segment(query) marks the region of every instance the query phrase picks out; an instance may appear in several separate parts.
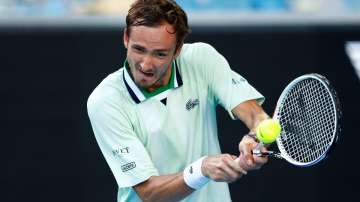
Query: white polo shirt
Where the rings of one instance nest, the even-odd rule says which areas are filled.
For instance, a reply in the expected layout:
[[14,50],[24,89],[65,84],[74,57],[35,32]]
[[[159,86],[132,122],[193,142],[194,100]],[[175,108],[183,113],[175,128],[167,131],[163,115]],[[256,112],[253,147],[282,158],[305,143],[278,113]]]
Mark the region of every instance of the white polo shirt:
[[[204,155],[221,154],[218,138],[216,118],[216,105],[221,104],[229,113],[234,120],[231,110],[239,104],[247,100],[257,99],[259,103],[263,103],[264,97],[250,85],[243,77],[231,70],[225,58],[209,45],[204,43],[184,44],[180,54],[172,66],[174,87],[148,99],[135,84],[126,68],[122,68],[106,77],[90,95],[87,105],[90,119],[97,142],[119,186],[118,195],[118,201],[134,202],[141,201],[132,186],[147,180],[151,176],[170,174],[181,172],[188,165]],[[216,202],[226,202],[231,200],[227,183],[223,183],[211,181],[206,185],[185,198],[183,202],[197,201]],[[234,141],[238,141],[240,137],[234,137]],[[235,147],[238,142],[234,142]]]

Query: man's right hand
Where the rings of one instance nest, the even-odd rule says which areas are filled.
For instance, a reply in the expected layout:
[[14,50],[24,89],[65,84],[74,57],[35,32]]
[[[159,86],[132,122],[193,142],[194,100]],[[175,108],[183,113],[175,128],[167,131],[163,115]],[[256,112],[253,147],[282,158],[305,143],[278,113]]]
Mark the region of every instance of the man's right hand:
[[[183,172],[173,174],[156,176],[152,176],[147,180],[134,186],[134,188],[142,201],[179,201],[181,200],[193,192],[194,190],[187,185],[184,180]],[[215,181],[222,182],[233,182],[240,178],[248,172],[243,168],[248,168],[245,166],[241,166],[245,160],[245,155],[241,154],[239,158],[235,156],[228,154],[219,154],[221,155],[208,156],[203,159],[201,169],[202,174],[207,177]]]
[[[236,161],[237,157],[237,156],[232,155],[228,154],[222,154],[218,155],[215,155],[206,157],[203,161],[202,164],[202,171],[203,175],[215,181],[220,182],[229,182],[227,183],[233,182],[242,177],[242,175],[246,175],[247,171],[243,168],[240,165],[238,161]],[[242,158],[242,156],[239,157]]]

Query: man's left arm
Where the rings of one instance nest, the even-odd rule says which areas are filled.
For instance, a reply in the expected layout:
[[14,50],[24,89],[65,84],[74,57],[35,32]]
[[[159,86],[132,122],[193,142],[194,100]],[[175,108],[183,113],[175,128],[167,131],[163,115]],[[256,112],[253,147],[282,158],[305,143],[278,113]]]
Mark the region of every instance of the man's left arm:
[[[223,56],[214,48],[208,44],[201,43],[197,43],[193,51],[197,53],[193,60],[197,62],[196,64],[197,70],[201,71],[202,75],[204,75],[204,79],[208,84],[210,91],[209,95],[213,96],[215,105],[219,104],[224,107],[224,109],[228,111],[232,118],[237,118],[244,122],[249,129],[251,133],[255,133],[256,127],[262,120],[269,118],[269,117],[258,103],[261,103],[264,99],[262,95],[246,81],[247,80],[237,73],[232,71],[225,57]],[[243,169],[250,170],[260,167],[268,160],[264,157],[253,157],[251,151],[257,144],[254,139],[247,135],[245,135],[239,145],[239,147],[241,154],[239,159],[248,163],[240,165]],[[206,61],[202,59],[206,57]],[[200,60],[197,58],[203,58]]]
[[[262,121],[270,118],[256,100],[248,100],[236,106],[232,111],[235,117],[241,120],[250,130],[250,134],[255,134],[257,125]],[[239,158],[237,159],[241,165],[241,167],[247,170],[259,169],[261,166],[267,162],[267,157],[260,157],[252,155],[252,151],[258,143],[253,139],[255,138],[248,136],[250,135],[245,135],[242,139],[239,144],[239,148],[240,154]]]
[[270,118],[260,105],[258,103],[256,100],[249,100],[237,105],[233,110],[232,108],[232,112],[236,118],[240,119],[250,130],[250,133],[255,133],[256,131],[256,126],[262,121]]

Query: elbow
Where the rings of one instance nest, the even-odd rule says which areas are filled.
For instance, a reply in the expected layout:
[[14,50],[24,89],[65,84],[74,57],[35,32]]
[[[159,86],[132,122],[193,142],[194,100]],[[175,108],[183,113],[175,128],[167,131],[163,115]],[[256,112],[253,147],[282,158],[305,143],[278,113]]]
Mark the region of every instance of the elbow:
[[137,192],[138,195],[140,199],[144,202],[154,202],[156,201],[154,196],[153,191],[140,191],[142,192]]
[[157,201],[156,198],[156,191],[157,189],[152,185],[154,184],[150,183],[150,179],[146,181],[134,186],[133,188],[137,193],[140,199],[144,202],[152,202]]

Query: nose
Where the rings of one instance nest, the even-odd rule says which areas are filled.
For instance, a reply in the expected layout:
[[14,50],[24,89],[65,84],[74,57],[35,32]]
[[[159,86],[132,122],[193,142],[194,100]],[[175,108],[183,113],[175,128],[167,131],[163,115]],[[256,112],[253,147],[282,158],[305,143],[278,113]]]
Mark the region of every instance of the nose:
[[140,63],[141,69],[141,71],[146,72],[146,73],[151,71],[152,70],[153,62],[152,57],[148,55],[146,55],[145,57],[144,55],[142,62]]

